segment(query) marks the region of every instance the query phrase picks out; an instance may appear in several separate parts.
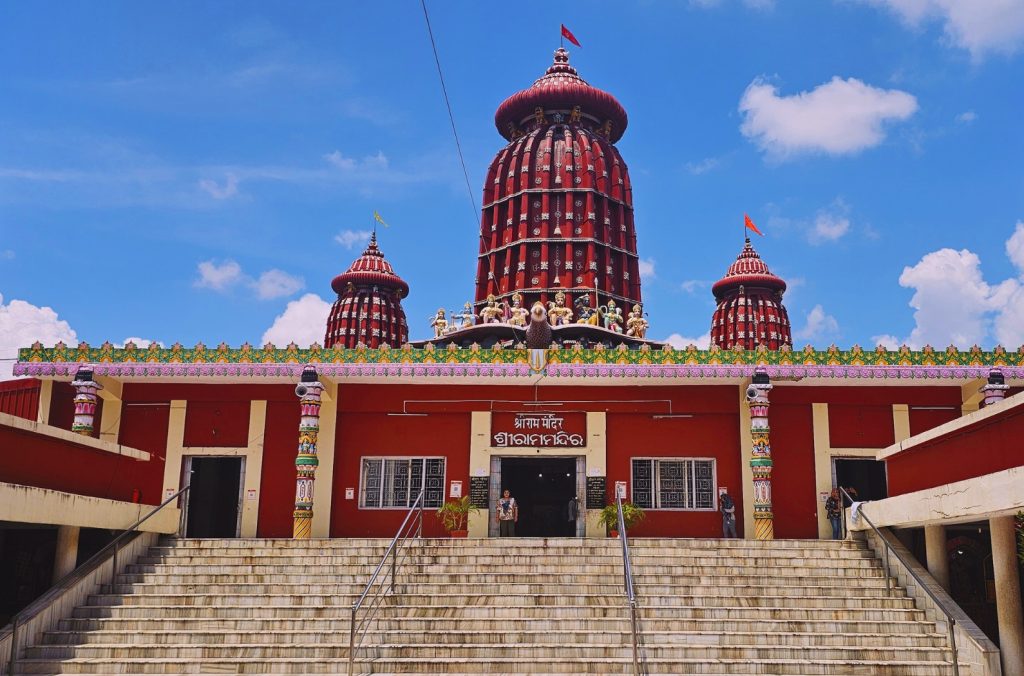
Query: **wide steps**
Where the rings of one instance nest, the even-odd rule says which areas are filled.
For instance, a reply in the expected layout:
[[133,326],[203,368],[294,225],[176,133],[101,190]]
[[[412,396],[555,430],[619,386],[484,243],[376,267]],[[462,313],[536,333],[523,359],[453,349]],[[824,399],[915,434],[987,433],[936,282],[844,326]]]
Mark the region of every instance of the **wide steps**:
[[[390,542],[382,539],[314,540],[177,540],[156,545],[25,652],[18,673],[163,674],[246,673],[263,674],[347,673],[350,610]],[[901,588],[889,591],[882,565],[862,542],[649,539],[631,542],[646,671],[651,674],[723,674],[931,676],[950,673],[945,638]],[[632,674],[631,626],[623,592],[621,549],[617,539],[426,540],[408,543],[393,596],[384,596],[376,620],[370,623],[358,654],[356,673],[395,674]]]

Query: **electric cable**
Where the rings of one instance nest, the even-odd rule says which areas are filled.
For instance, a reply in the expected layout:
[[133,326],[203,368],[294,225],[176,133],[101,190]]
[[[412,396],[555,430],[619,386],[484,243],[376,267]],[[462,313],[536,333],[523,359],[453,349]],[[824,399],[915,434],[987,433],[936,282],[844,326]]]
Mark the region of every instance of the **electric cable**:
[[456,146],[464,177],[471,208],[473,223],[477,228],[477,213],[472,189],[457,130],[452,108],[447,91],[435,41],[430,22],[425,0],[420,0],[439,78],[443,96],[447,109]]

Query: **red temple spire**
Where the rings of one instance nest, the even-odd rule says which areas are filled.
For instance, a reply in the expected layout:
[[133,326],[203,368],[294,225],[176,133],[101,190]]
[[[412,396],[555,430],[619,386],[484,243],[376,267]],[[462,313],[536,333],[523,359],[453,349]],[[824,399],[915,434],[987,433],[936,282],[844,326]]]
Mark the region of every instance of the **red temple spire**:
[[640,278],[633,215],[631,185],[625,162],[614,145],[624,133],[628,115],[614,96],[588,84],[569,63],[569,52],[561,48],[555,51],[553,64],[532,86],[509,97],[496,109],[495,124],[509,144],[497,154],[488,171],[484,193],[475,300],[478,311],[490,296],[505,302],[516,292],[523,293],[525,308],[537,301],[552,301],[559,290],[566,293],[570,305],[586,294],[594,308],[613,300],[622,308],[641,303]]
[[384,344],[400,348],[408,339],[408,330],[401,300],[407,296],[409,291],[408,284],[397,275],[378,247],[374,230],[367,247],[361,256],[355,260],[346,272],[334,278],[332,288],[337,294],[337,299],[333,305],[328,319],[325,347],[355,347],[360,343],[372,349]]
[[711,289],[718,304],[713,316],[711,331],[711,343],[725,349],[731,349],[737,344],[750,351],[761,345],[771,350],[778,350],[784,345],[792,345],[791,329],[787,312],[782,300],[787,285],[782,279],[773,274],[751,245],[750,239],[746,237],[744,248],[721,280],[715,283]]

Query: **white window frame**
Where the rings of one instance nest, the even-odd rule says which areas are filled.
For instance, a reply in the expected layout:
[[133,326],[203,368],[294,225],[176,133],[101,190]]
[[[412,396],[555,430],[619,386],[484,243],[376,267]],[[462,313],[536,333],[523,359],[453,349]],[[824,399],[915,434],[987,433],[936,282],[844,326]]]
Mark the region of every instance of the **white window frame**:
[[[711,457],[649,456],[630,457],[629,467],[630,471],[630,495],[632,501],[634,484],[633,461],[654,461],[652,477],[654,484],[652,488],[652,500],[653,506],[642,509],[653,511],[686,512],[715,512],[719,511],[717,485],[717,458]],[[659,506],[660,500],[660,471],[657,465],[662,461],[671,462],[711,462],[712,488],[712,507],[708,508],[666,507]],[[696,503],[696,494],[694,498]]]
[[[447,490],[447,482],[448,458],[444,456],[391,456],[383,455],[379,456],[361,456],[359,467],[358,502],[358,510],[394,510],[408,511],[412,505],[400,506],[366,506],[365,501],[365,494],[363,488],[365,477],[365,461],[380,461],[386,467],[386,461],[409,461],[411,466],[411,460],[423,460],[425,473],[427,460],[441,460],[444,468],[442,481],[441,502],[443,504]],[[384,479],[382,466],[381,503],[383,504]],[[424,505],[424,509],[436,509],[442,505]],[[409,502],[415,499],[410,490]]]

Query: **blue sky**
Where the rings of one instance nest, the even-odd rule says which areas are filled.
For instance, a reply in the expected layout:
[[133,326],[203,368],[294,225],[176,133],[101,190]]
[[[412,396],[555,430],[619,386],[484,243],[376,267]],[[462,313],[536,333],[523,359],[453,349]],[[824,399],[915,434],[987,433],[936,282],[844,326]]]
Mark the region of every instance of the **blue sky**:
[[747,211],[767,235],[754,243],[771,268],[792,284],[786,298],[799,345],[902,343],[1024,343],[1024,175],[1020,111],[1024,98],[1024,4],[1016,0],[946,0],[705,0],[623,3],[525,2],[513,7],[434,0],[428,4],[473,190],[466,194],[419,3],[115,2],[3,3],[0,18],[0,358],[34,338],[118,342],[133,336],[168,343],[321,340],[330,280],[357,257],[376,208],[393,227],[380,232],[381,248],[413,289],[405,304],[413,338],[429,336],[428,316],[439,306],[458,307],[473,293],[480,193],[485,169],[503,143],[493,126],[493,111],[505,97],[528,85],[548,67],[564,21],[584,44],[570,58],[587,81],[616,95],[630,114],[630,126],[618,145],[632,173],[639,256],[650,264],[642,289],[654,337],[696,341],[707,332],[714,305],[709,288],[740,251],[742,214]]

